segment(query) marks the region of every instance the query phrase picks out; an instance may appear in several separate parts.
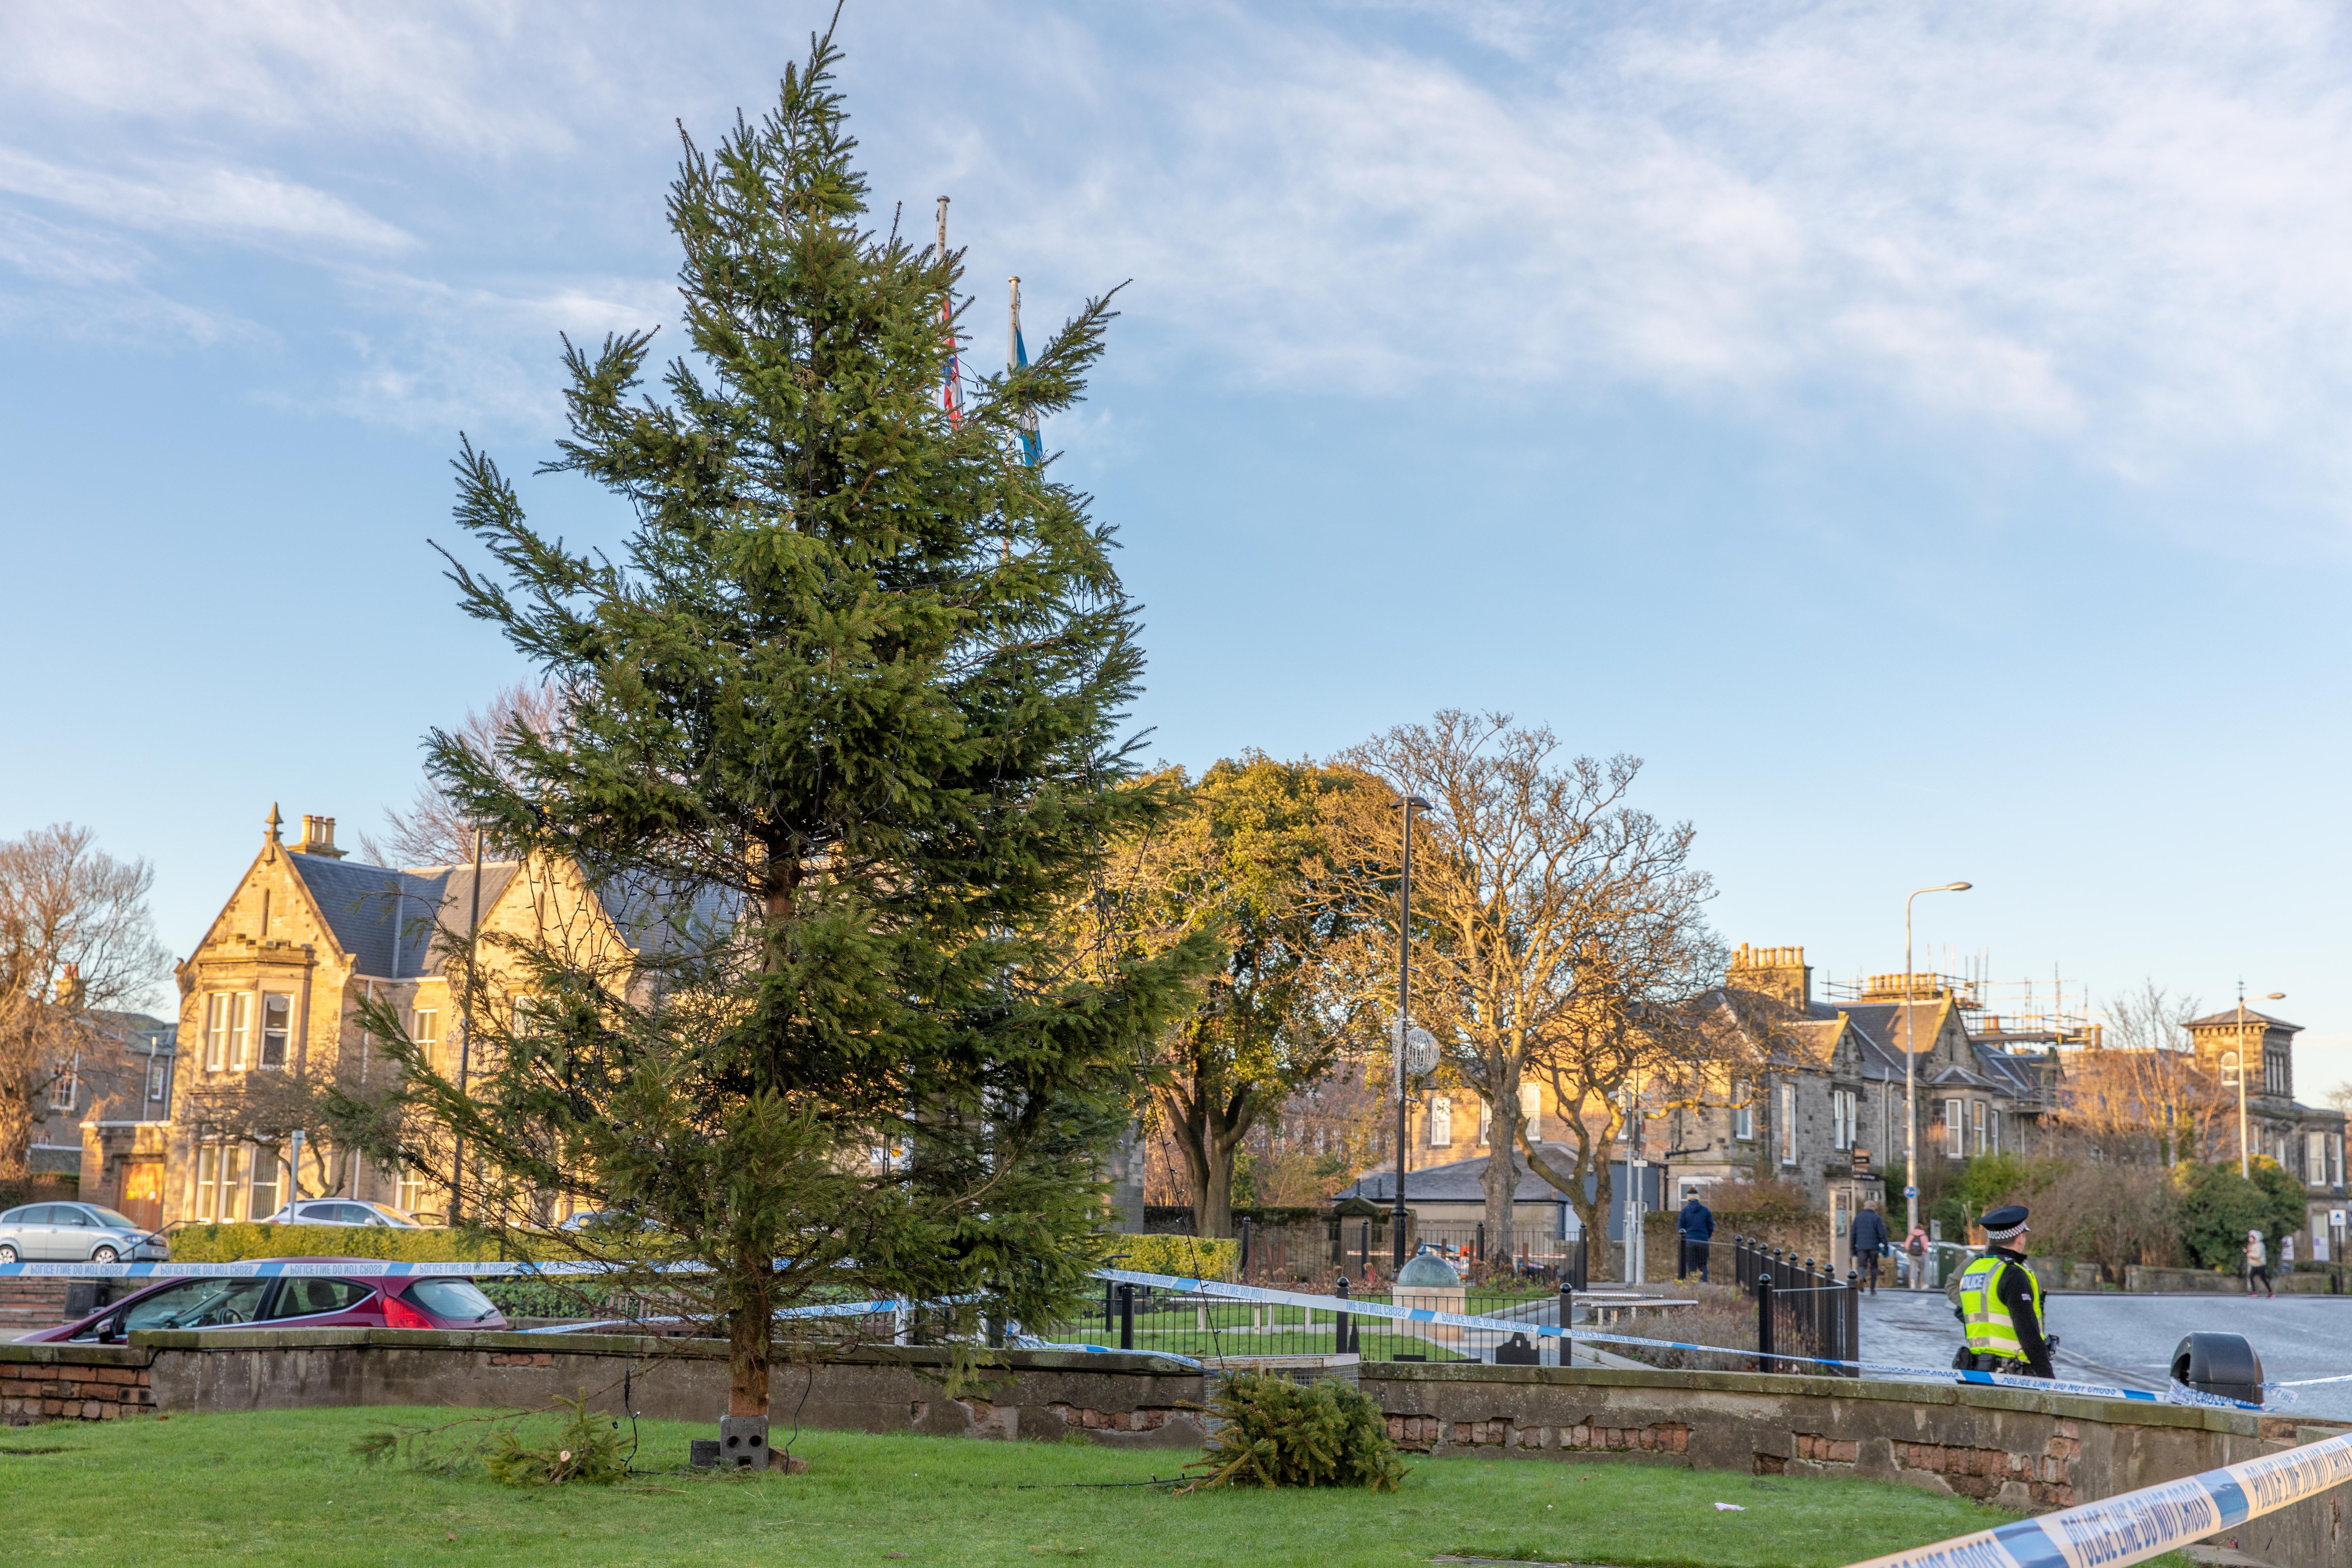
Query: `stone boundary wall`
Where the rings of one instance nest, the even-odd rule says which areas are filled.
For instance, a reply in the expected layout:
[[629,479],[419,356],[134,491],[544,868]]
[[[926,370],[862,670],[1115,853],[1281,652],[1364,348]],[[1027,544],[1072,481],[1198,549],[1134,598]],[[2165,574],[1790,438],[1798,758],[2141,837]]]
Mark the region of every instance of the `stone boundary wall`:
[[17,1426],[58,1419],[100,1420],[154,1413],[149,1352],[131,1347],[77,1347],[0,1345],[0,1426]]
[[[2133,1293],[2242,1293],[2246,1288],[2242,1274],[2135,1265],[2126,1270],[2125,1289]],[[2299,1262],[2293,1273],[2280,1274],[2273,1267],[2272,1283],[2277,1294],[2330,1294],[2334,1266]]]
[[[2017,1389],[1658,1370],[1369,1363],[1358,1371],[1399,1444],[1434,1456],[1478,1454],[1539,1461],[1645,1463],[1749,1474],[1847,1477],[1921,1487],[2033,1512],[2096,1500],[2338,1433],[2342,1426],[2246,1412],[2093,1399]],[[0,1345],[0,1380],[10,1424],[142,1414],[385,1405],[530,1408],[584,1395],[592,1408],[692,1423],[713,1421],[727,1401],[724,1345],[644,1337],[354,1330],[136,1334],[129,1346]],[[1146,1354],[1011,1352],[964,1386],[950,1389],[948,1354],[936,1348],[876,1346],[775,1371],[771,1394],[778,1416],[810,1428],[1055,1441],[1076,1430],[1107,1446],[1196,1448],[1204,1439],[1202,1376],[1172,1361]],[[2286,1568],[2352,1563],[2344,1489],[2231,1531],[2239,1549]]]

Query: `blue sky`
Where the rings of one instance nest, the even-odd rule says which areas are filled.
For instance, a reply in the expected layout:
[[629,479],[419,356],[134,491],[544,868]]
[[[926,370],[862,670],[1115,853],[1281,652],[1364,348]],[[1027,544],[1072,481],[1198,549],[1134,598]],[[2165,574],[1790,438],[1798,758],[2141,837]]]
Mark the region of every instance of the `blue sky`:
[[[2106,997],[2147,977],[2220,1005],[2240,975],[2305,1026],[2304,1097],[2352,1075],[2352,983],[2341,978],[2347,407],[2352,407],[2352,117],[2343,15],[2325,5],[1631,5],[851,3],[845,84],[877,199],[923,229],[941,193],[968,259],[980,362],[1003,355],[1002,279],[1021,272],[1034,336],[1090,292],[1132,279],[1092,400],[1046,434],[1123,538],[1125,578],[1146,607],[1153,752],[1196,765],[1244,747],[1316,755],[1451,704],[1549,723],[1570,749],[1645,757],[1643,804],[1696,821],[1728,940],[1804,946],[1825,976],[1898,967],[1903,894],[1955,877],[1978,890],[1919,902],[1922,945]],[[10,595],[0,635],[14,695],[0,736],[0,832],[69,818],[155,864],[163,934],[185,952],[253,849],[268,806],[338,816],[347,842],[415,787],[418,740],[522,672],[502,645],[457,615],[427,541],[451,542],[448,460],[461,429],[525,472],[556,433],[558,337],[673,321],[675,251],[661,217],[679,121],[707,144],[740,106],[757,113],[822,16],[814,5],[91,4],[0,13],[0,434]],[[575,538],[613,537],[621,521],[602,497],[540,479],[525,499]]]

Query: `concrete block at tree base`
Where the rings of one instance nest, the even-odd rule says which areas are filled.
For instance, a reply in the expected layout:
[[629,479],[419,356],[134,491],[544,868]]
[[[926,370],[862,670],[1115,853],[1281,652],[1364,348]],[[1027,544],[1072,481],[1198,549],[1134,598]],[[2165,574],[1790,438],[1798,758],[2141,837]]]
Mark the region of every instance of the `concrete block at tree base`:
[[765,1468],[768,1460],[768,1416],[723,1416],[719,1424],[719,1462],[722,1468]]

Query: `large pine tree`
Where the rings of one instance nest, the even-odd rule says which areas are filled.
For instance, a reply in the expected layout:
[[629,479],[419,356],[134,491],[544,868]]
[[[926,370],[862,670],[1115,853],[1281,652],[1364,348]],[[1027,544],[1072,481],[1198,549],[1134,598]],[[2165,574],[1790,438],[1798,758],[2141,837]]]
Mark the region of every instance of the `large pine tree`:
[[731,1414],[765,1414],[781,1310],[843,1297],[919,1299],[967,1341],[983,1315],[1046,1322],[1076,1300],[1100,1247],[1102,1141],[1129,1114],[1137,1062],[1214,955],[1204,940],[1103,972],[1055,937],[1099,872],[1105,847],[1178,807],[1168,790],[1136,786],[1119,727],[1141,671],[1132,612],[1085,499],[1018,456],[1020,421],[1071,405],[1101,350],[1108,300],[1093,300],[1025,370],[983,384],[953,423],[940,405],[959,261],[870,226],[826,34],[784,79],[775,111],[704,153],[689,139],[670,199],[690,349],[646,390],[650,332],[568,350],[570,435],[548,469],[587,477],[626,502],[635,521],[616,559],[574,550],[529,525],[515,489],[486,454],[464,447],[458,518],[496,563],[456,568],[465,609],[497,625],[570,699],[552,735],[516,729],[495,759],[440,732],[430,742],[436,777],[498,841],[588,869],[611,907],[666,921],[660,940],[598,956],[560,931],[479,967],[529,973],[521,1005],[472,1002],[481,1077],[465,1095],[395,1037],[414,1072],[399,1145],[411,1156],[463,1140],[479,1184],[568,1190],[580,1205],[640,1215],[650,1229],[632,1244],[592,1233],[583,1245],[624,1252],[651,1239],[709,1268],[693,1276],[732,1341]]

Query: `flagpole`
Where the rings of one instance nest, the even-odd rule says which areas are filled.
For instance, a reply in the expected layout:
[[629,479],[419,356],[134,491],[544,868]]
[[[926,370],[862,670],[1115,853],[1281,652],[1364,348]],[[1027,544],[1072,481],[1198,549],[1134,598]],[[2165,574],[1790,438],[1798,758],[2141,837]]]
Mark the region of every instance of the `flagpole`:
[[1008,373],[1018,368],[1017,348],[1020,339],[1020,278],[1016,275],[1010,278],[1010,310],[1008,345]]

